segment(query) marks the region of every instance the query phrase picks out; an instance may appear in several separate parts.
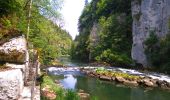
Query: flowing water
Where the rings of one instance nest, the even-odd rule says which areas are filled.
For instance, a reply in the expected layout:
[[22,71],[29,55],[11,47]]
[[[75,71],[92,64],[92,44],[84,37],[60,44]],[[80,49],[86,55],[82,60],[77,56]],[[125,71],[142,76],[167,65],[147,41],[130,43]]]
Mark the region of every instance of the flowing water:
[[[97,98],[97,100],[170,100],[170,91],[168,90],[164,90],[157,88],[152,88],[134,87],[128,87],[121,84],[118,84],[114,82],[108,82],[86,76],[78,70],[78,68],[71,67],[66,69],[67,68],[56,68],[52,67],[48,69],[49,73],[56,77],[55,78],[56,80],[57,78],[62,86],[66,89],[71,89],[76,91],[80,90],[84,90],[85,92],[90,94],[93,97]],[[77,65],[75,64],[70,64],[73,65]]]

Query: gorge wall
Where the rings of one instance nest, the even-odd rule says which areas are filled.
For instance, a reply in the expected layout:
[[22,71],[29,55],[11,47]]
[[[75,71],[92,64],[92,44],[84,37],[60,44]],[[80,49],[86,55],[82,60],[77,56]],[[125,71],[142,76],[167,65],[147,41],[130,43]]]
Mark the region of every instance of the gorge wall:
[[143,65],[144,66],[150,66],[150,64],[145,53],[145,45],[144,43],[151,33],[152,32],[160,39],[164,37],[165,37],[169,30],[169,23],[168,25],[170,18],[170,0],[133,0],[131,4],[132,6],[131,11],[132,9],[133,25],[133,43],[131,55],[132,55],[132,59],[137,63],[139,63]]

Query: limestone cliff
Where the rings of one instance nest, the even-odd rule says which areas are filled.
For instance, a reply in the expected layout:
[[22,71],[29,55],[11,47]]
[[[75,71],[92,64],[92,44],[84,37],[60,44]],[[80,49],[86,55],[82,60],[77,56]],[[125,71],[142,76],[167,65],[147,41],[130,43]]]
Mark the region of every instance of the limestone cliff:
[[133,0],[132,3],[132,8],[133,26],[133,41],[132,52],[131,52],[133,60],[137,62],[135,63],[139,63],[143,65],[144,66],[149,66],[149,63],[146,56],[145,51],[145,47],[144,42],[149,36],[152,30],[154,33],[159,39],[163,37],[167,34],[169,30],[168,27],[168,23],[170,19],[170,0]]

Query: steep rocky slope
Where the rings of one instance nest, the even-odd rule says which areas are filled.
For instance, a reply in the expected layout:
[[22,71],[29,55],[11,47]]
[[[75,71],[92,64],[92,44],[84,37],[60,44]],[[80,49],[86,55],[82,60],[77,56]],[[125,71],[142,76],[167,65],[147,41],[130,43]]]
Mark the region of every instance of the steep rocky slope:
[[165,37],[169,30],[168,27],[169,27],[168,23],[170,19],[170,0],[133,0],[132,3],[132,8],[133,26],[133,41],[132,52],[131,52],[133,60],[135,60],[137,64],[138,63],[142,64],[144,66],[148,66],[150,65],[145,53],[145,43],[144,43],[151,33],[153,33],[160,39],[164,37]]

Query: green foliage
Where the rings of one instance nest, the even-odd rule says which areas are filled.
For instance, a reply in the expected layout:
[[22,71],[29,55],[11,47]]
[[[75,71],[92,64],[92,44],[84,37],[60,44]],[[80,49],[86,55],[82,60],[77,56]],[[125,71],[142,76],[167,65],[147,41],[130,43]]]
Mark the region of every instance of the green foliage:
[[[31,26],[32,32],[30,34],[30,41],[33,43],[34,47],[40,50],[40,58],[41,58],[43,62],[41,63],[46,64],[51,64],[51,61],[55,60],[58,56],[64,55],[68,55],[69,54],[72,41],[71,37],[66,31],[61,29],[61,28],[54,24],[49,20],[43,17],[42,17],[38,19],[40,19],[42,20],[41,22],[33,24],[35,26]],[[36,26],[36,30],[35,28]]]
[[[131,13],[131,1],[129,0],[92,0],[92,1],[87,7],[86,5],[82,14],[79,19],[79,31],[80,35],[76,37],[74,46],[72,46],[72,53],[73,51],[72,58],[84,61],[92,60],[90,61],[94,60],[108,62],[115,65],[117,64],[120,65],[126,65],[130,64],[131,47],[132,43],[132,39],[131,26],[132,22]],[[91,32],[93,27],[97,24],[97,31],[93,32],[98,37],[91,37],[93,36]]]
[[158,40],[157,36],[153,34],[155,33],[151,32],[150,37],[145,41],[145,45],[146,45],[145,51],[147,55],[147,57],[150,62],[152,66],[156,66],[154,68],[157,70],[168,73],[169,75],[170,73],[170,62],[169,64],[170,60],[170,34],[169,34],[164,38],[160,40]]
[[[0,3],[0,17],[4,16],[5,14],[5,16],[11,14],[18,12],[22,9],[21,8],[20,2],[17,1],[19,0],[1,0]],[[20,1],[21,1],[22,0],[20,0]]]
[[109,50],[104,50],[100,56],[95,57],[96,60],[99,61],[103,61],[109,63],[113,65],[121,66],[125,66],[126,64],[126,66],[131,64],[132,62],[126,55],[120,54],[115,53],[117,52],[112,52],[112,51],[108,49]]
[[67,90],[66,95],[64,99],[65,100],[80,100],[78,95],[77,94],[77,93],[71,90]]
[[12,26],[11,23],[11,22],[8,18],[4,17],[0,19],[1,24],[6,28],[8,28],[8,29]]
[[153,46],[157,43],[158,43],[158,38],[155,33],[154,31],[150,31],[150,33],[149,38],[145,41],[145,45],[147,45],[147,49],[151,48]]
[[[65,90],[60,87],[57,85],[56,84],[51,77],[46,75],[46,76],[43,77],[43,83],[41,83],[41,88],[49,87],[47,88],[51,89],[49,90],[55,92],[57,96],[57,98],[55,99],[60,100],[80,100],[78,94],[72,90]],[[42,95],[41,94],[41,99],[44,100],[49,100],[47,98]]]
[[170,30],[170,19],[169,17],[168,23],[168,27]]
[[109,71],[105,69],[100,69],[100,68],[96,70],[96,73],[108,76],[115,77],[122,77],[126,79],[133,80],[137,80],[141,78],[140,76],[132,75],[125,73],[119,72]]
[[160,58],[155,56],[158,56],[159,52],[159,41],[157,36],[156,36],[154,31],[150,31],[150,35],[149,38],[146,39],[144,43],[146,45],[145,50],[145,52],[149,61],[152,62],[150,63],[156,65],[154,64],[159,63],[159,59],[157,58]]
[[[64,30],[53,22],[52,20],[60,19],[60,15],[58,11],[61,7],[62,3],[62,0],[33,0],[33,2],[31,12],[31,16],[30,21],[31,19],[30,25],[29,42],[29,46],[32,50],[33,48],[37,49],[40,53],[41,63],[44,64],[51,64],[51,61],[55,60],[58,56],[63,55],[67,55],[69,54],[72,40],[70,35]],[[18,36],[17,34],[26,34],[27,32],[28,20],[29,4],[30,0],[1,0],[0,3],[0,44],[3,44],[4,42],[9,40],[10,38]]]

